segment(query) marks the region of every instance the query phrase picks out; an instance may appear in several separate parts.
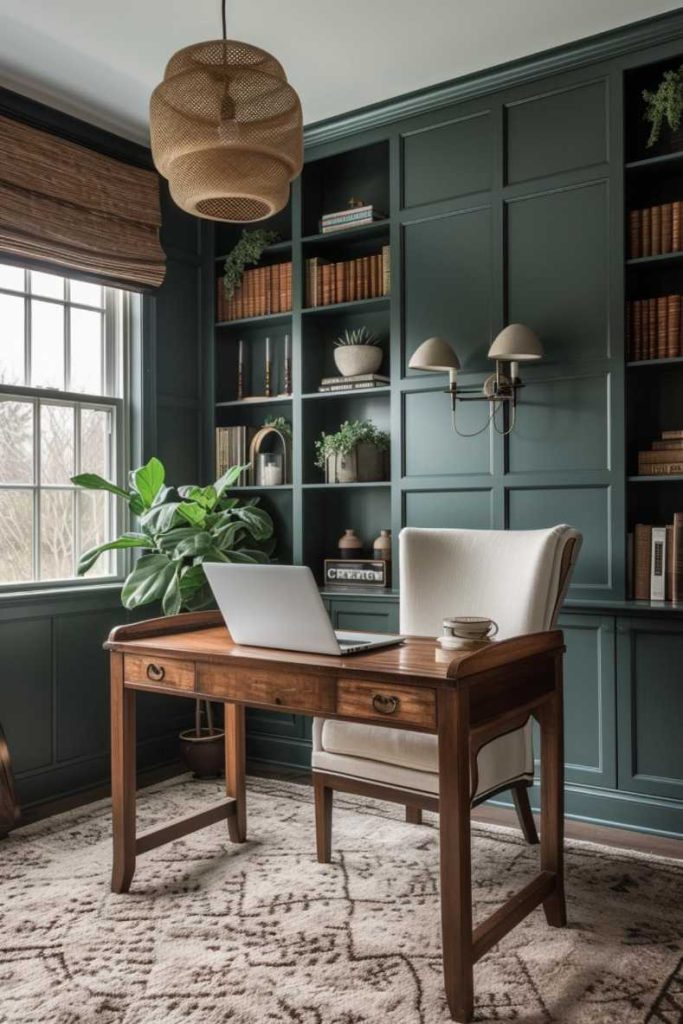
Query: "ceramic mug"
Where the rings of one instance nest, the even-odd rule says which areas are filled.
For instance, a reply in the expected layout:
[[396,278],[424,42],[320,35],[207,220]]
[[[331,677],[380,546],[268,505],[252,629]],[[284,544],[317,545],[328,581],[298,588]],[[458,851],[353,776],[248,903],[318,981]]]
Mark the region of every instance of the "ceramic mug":
[[498,624],[490,618],[477,616],[454,616],[443,619],[443,627],[444,635],[466,640],[480,641],[492,639],[498,632]]

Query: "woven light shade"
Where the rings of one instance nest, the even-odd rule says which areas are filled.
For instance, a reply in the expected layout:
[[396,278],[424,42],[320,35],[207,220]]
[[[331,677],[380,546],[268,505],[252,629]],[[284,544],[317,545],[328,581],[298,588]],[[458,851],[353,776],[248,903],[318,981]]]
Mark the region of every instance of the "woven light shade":
[[153,92],[150,104],[151,151],[158,171],[168,179],[171,195],[178,206],[196,217],[242,223],[262,220],[280,211],[288,202],[290,182],[300,173],[303,161],[303,122],[300,101],[279,62],[269,53],[251,45],[231,40],[215,40],[192,45],[174,53],[167,65],[163,81]]

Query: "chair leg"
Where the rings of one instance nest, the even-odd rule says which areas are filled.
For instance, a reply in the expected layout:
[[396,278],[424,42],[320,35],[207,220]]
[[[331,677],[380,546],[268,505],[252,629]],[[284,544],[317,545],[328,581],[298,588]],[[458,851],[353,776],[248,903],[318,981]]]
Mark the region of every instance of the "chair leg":
[[422,812],[421,808],[409,805],[406,805],[405,812],[405,818],[407,823],[417,825],[422,825]]
[[315,804],[317,860],[321,863],[329,863],[331,859],[333,790],[324,784],[323,780],[314,771],[313,776]]
[[528,791],[528,786],[522,783],[517,783],[511,788],[512,797],[519,822],[522,832],[527,843],[534,845],[539,843],[539,839],[529,800]]

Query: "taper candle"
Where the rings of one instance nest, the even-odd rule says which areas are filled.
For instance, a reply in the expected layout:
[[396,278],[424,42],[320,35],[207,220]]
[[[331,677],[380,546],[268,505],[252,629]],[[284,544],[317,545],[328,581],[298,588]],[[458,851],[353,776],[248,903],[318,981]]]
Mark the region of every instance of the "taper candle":
[[266,336],[265,343],[265,387],[264,392],[266,397],[271,397],[271,355],[270,338]]
[[291,365],[291,358],[290,337],[286,333],[285,338],[284,374],[284,391],[287,395],[291,394],[292,390]]
[[242,400],[244,397],[244,343],[241,338],[238,343],[238,395],[237,393],[238,400]]

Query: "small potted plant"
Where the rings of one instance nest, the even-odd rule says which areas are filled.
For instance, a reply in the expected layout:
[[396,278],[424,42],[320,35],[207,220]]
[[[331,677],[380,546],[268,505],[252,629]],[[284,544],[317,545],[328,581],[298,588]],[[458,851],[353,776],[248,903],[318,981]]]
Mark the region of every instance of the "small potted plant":
[[316,451],[316,466],[325,472],[326,482],[331,483],[369,482],[387,479],[387,475],[390,438],[388,433],[380,430],[369,420],[361,421],[343,422],[337,432],[333,434],[322,433],[315,445]]
[[683,66],[676,69],[666,71],[655,91],[643,90],[642,97],[645,103],[644,119],[650,123],[650,133],[646,144],[649,149],[658,144],[665,122],[668,127],[670,134],[667,147],[679,148],[683,147],[683,139],[679,130],[683,119]]
[[335,341],[334,357],[337,368],[344,377],[375,373],[379,368],[382,361],[383,353],[379,339],[364,326],[353,330],[346,329]]
[[[204,573],[203,562],[267,563],[274,545],[272,519],[253,499],[243,502],[229,495],[229,490],[246,467],[234,466],[210,486],[187,485],[173,489],[165,484],[165,468],[158,459],[152,457],[147,464],[131,472],[128,489],[123,489],[95,474],[86,473],[72,477],[72,483],[89,490],[107,491],[126,501],[133,516],[137,517],[139,529],[124,533],[117,539],[85,551],[79,559],[78,574],[84,575],[105,551],[138,548],[141,552],[123,585],[121,599],[124,607],[131,610],[160,601],[164,616],[213,606],[213,596]],[[196,701],[195,727],[181,733],[181,756],[188,767],[201,777],[219,775],[224,763],[224,731],[215,727],[210,702]],[[207,723],[202,726],[202,709]]]

